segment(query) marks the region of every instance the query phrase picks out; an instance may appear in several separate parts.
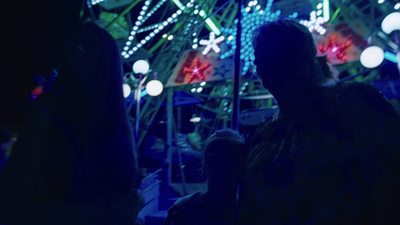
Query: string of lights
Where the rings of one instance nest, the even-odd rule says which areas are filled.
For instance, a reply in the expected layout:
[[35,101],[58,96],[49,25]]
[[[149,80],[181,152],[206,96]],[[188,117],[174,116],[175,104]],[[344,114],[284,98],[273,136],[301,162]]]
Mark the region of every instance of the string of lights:
[[[263,10],[257,1],[250,1],[246,7],[241,7],[242,18],[241,51],[240,58],[244,64],[242,68],[242,74],[244,74],[249,70],[251,65],[249,61],[244,59],[253,58],[253,49],[251,43],[252,34],[258,25],[260,25],[266,22],[276,20],[280,16],[281,12],[280,10],[274,11],[276,12],[271,12],[273,0],[268,0],[265,8]],[[223,59],[233,56],[235,52],[236,46],[236,32],[237,28],[235,26],[229,28],[224,27],[220,28],[222,33],[228,36],[226,39],[226,43],[231,47],[225,52],[221,54],[220,58]],[[237,19],[234,22],[235,25],[237,24]]]

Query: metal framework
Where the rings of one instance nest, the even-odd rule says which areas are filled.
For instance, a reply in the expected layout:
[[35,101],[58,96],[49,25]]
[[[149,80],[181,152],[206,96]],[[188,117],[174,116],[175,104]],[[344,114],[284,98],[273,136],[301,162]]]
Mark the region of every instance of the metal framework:
[[[141,51],[146,53],[145,57],[151,59],[151,70],[158,72],[158,79],[165,84],[168,80],[181,56],[184,51],[192,48],[195,39],[200,37],[201,33],[212,29],[206,22],[207,19],[212,20],[216,26],[232,27],[239,7],[236,1],[228,0],[222,5],[217,6],[217,0],[180,1],[180,6],[175,0],[171,0],[162,5],[162,12],[158,13],[156,18],[152,19],[153,24],[162,24],[175,10],[182,9],[182,14],[169,24],[167,29],[144,44]],[[191,93],[191,89],[198,87],[198,84],[192,84],[172,87],[168,87],[159,97],[144,96],[145,101],[140,113],[140,117],[131,119],[140,119],[140,128],[138,145],[141,145],[154,121],[165,103],[169,105],[164,112],[167,116],[168,126],[167,130],[168,136],[167,145],[171,148],[176,140],[174,134],[181,129],[179,121],[174,118],[174,112],[179,111],[179,107],[172,108],[173,95],[174,91],[185,91],[203,99],[205,103],[196,105],[196,110],[210,113],[215,119],[204,120],[197,124],[194,131],[205,137],[209,136],[212,131],[218,128],[229,127],[232,112],[234,84],[233,80],[228,80],[221,82],[211,82],[206,84],[202,93],[195,92]],[[386,1],[384,4],[378,4],[376,0],[343,0],[339,1],[330,1],[330,9],[333,22],[349,21],[353,18],[357,18],[371,31],[371,35],[376,35],[375,31],[380,29],[380,24],[383,19],[392,9],[392,5]],[[250,101],[250,107],[266,109],[275,107],[273,98],[267,91],[263,89],[257,81],[242,79],[239,90],[242,97],[257,95],[263,96]],[[339,72],[347,72],[350,79],[358,79],[371,80],[375,79],[376,73],[368,71],[357,62],[338,65]],[[145,1],[137,0],[130,4],[120,8],[118,16],[105,27],[110,28],[112,24],[125,17],[131,27],[138,21],[132,19],[132,12],[139,12]],[[294,5],[292,1],[286,0],[280,0],[276,6]],[[137,35],[131,42],[135,44],[142,42]],[[308,1],[312,4],[320,1]],[[307,1],[295,1],[299,4]],[[126,64],[132,63],[128,58]],[[152,25],[146,25],[150,29]],[[360,73],[364,76],[356,76]],[[259,1],[265,3],[268,1]],[[242,113],[247,111],[243,109]]]

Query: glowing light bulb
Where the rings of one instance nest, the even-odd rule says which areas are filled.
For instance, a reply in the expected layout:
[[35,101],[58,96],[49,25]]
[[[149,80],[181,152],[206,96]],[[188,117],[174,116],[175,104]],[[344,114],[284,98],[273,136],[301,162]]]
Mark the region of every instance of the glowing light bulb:
[[394,12],[386,16],[382,22],[381,27],[383,31],[387,34],[389,34],[393,31],[396,30],[400,30],[400,12]]
[[376,46],[370,46],[363,51],[360,56],[360,61],[363,66],[367,68],[374,68],[380,65],[382,62],[384,58],[384,53],[382,49],[380,47]]
[[133,67],[133,72],[137,74],[145,74],[149,71],[150,67],[148,61],[146,60],[139,60],[134,63],[132,69]]
[[123,85],[123,92],[124,98],[127,98],[131,93],[131,89],[129,85],[125,83]]
[[147,93],[151,96],[157,96],[161,94],[163,90],[163,84],[158,80],[152,80],[148,82],[146,86]]

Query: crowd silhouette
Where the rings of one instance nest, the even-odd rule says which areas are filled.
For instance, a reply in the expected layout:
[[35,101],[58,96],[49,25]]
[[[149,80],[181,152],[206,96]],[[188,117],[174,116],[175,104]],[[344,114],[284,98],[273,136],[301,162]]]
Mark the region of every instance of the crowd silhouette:
[[[204,192],[196,192],[181,198],[169,210],[165,225],[210,225],[239,224],[244,225],[285,224],[400,224],[399,164],[400,154],[400,115],[386,97],[370,84],[358,82],[338,82],[338,77],[329,65],[326,57],[317,56],[317,48],[311,32],[303,25],[293,19],[282,18],[259,26],[254,33],[253,42],[256,72],[263,85],[276,99],[279,109],[270,119],[245,136],[234,130],[227,128],[219,130],[206,139],[203,150],[204,170],[207,175],[208,189]],[[10,155],[2,149],[1,155],[0,206],[0,224],[136,224],[136,218],[143,204],[140,187],[142,178],[139,171],[131,124],[128,120],[126,105],[122,90],[123,70],[119,51],[115,40],[106,30],[91,22],[81,22],[68,32],[67,38],[60,48],[53,68],[57,73],[54,85],[32,101]],[[3,143],[9,143],[12,134],[6,133]]]

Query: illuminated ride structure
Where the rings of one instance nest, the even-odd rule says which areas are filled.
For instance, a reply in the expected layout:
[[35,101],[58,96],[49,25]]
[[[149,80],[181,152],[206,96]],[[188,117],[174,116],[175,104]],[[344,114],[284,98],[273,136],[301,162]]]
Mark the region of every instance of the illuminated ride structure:
[[[349,80],[375,82],[390,78],[392,87],[398,84],[398,71],[384,69],[397,63],[396,54],[398,50],[398,30],[388,34],[381,32],[381,23],[385,16],[400,7],[398,1],[366,0],[347,1],[255,0],[247,1],[221,0],[135,0],[107,1],[94,0],[86,2],[94,20],[111,33],[119,45],[126,75],[126,82],[132,89],[140,91],[140,101],[135,101],[135,94],[127,95],[128,107],[132,122],[139,125],[135,131],[138,135],[136,144],[140,152],[153,147],[160,141],[168,153],[165,160],[169,163],[169,183],[183,182],[182,193],[189,193],[191,188],[184,183],[191,183],[187,180],[188,162],[185,166],[185,156],[192,152],[201,152],[202,143],[214,130],[226,127],[238,129],[243,133],[269,118],[277,108],[274,99],[255,77],[251,63],[253,55],[251,44],[251,35],[257,25],[283,17],[290,17],[298,20],[312,31],[317,42],[319,54],[326,55],[337,71],[341,83]],[[384,49],[385,61],[380,68],[367,68],[360,63],[360,53],[370,45],[377,45]],[[146,75],[147,79],[141,84],[132,72],[132,65],[139,59],[146,59],[150,64],[150,70]],[[158,79],[164,86],[163,92],[158,96],[149,96],[146,91],[137,88],[154,79]],[[179,181],[174,181],[172,164],[175,151],[177,155]],[[133,109],[135,104],[140,104],[140,111],[136,116]],[[394,94],[392,90],[393,101],[397,101],[399,95]],[[386,91],[388,83],[379,86]],[[156,137],[154,141],[149,143],[149,136]],[[193,153],[192,158],[200,157]],[[235,119],[239,126],[235,127]],[[234,74],[241,74],[235,78]]]

